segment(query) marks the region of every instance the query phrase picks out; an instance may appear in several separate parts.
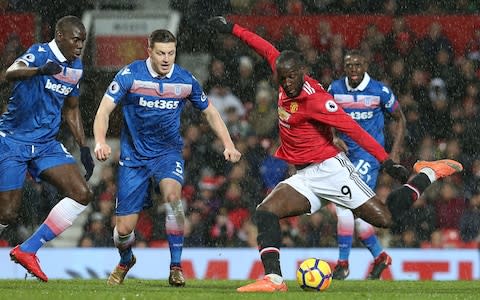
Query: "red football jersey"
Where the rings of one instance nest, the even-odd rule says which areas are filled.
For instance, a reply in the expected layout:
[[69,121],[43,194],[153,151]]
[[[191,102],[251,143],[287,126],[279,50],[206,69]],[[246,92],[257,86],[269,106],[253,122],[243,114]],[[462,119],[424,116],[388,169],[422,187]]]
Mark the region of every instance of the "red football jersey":
[[[330,94],[325,91],[319,82],[309,76],[305,76],[305,81],[300,95],[294,98],[287,97],[280,85],[279,89],[278,110],[280,135],[281,143],[276,152],[277,157],[289,163],[296,165],[323,161],[336,155],[339,151],[333,144],[332,127],[346,134],[381,162],[387,159],[388,155],[380,144],[363,129],[347,114],[335,102]],[[275,61],[280,53],[273,45],[257,35],[240,26],[236,23],[233,28],[233,34],[243,41],[268,61],[274,73],[276,69]]]

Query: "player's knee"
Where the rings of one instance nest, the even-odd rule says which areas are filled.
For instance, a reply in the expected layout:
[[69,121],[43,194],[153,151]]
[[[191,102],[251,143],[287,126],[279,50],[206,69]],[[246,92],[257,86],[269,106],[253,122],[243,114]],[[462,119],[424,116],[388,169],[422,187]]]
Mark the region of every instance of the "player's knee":
[[382,228],[390,228],[393,224],[393,222],[392,217],[390,213],[387,213],[380,215],[379,222],[376,226]]
[[93,193],[87,186],[84,187],[80,189],[75,192],[75,195],[72,195],[71,198],[84,205],[88,205],[93,199]]

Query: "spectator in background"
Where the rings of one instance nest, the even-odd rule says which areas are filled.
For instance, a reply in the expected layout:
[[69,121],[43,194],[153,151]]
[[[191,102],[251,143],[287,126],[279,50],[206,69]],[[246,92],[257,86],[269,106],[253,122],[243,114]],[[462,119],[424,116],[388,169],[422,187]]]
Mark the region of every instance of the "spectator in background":
[[445,82],[440,78],[434,78],[430,81],[429,88],[429,98],[432,104],[433,109],[429,114],[429,124],[430,124],[427,128],[434,139],[443,139],[447,138],[452,127],[452,122],[449,109],[450,99],[447,93]]
[[306,247],[334,247],[338,244],[335,238],[336,234],[336,218],[334,214],[328,209],[323,209],[313,214],[308,217],[303,217],[301,223],[303,223],[302,235],[304,236],[304,242]]
[[209,227],[210,225],[205,218],[201,210],[197,208],[193,208],[188,211],[186,220],[185,225],[185,238],[184,245],[187,247],[204,247],[209,245],[210,241],[208,237],[209,233]]
[[205,90],[207,93],[219,82],[223,82],[228,83],[228,80],[226,75],[225,64],[222,60],[219,59],[214,57],[211,61],[210,63],[209,70],[209,75],[204,85]]
[[466,58],[475,62],[477,66],[480,64],[480,26],[476,25],[474,29],[472,38],[468,41],[465,47],[464,51],[464,55]]
[[465,200],[454,185],[448,182],[444,181],[439,187],[439,191],[434,195],[435,199],[431,199],[434,201],[434,205],[437,217],[436,223],[438,229],[450,229],[459,228],[460,220],[461,216],[466,208],[466,204]]
[[441,49],[447,51],[449,57],[453,57],[453,49],[451,41],[448,38],[443,32],[442,25],[438,22],[433,22],[429,27],[427,35],[418,42],[422,51],[425,62],[424,68],[430,73],[435,65],[435,60],[438,53]]
[[245,116],[246,110],[241,101],[237,95],[233,94],[230,87],[226,81],[221,80],[214,83],[211,88],[207,95],[209,100],[217,109],[223,121],[226,122],[227,120],[227,111],[231,108],[233,108],[238,117],[241,118]]
[[7,106],[8,100],[12,92],[13,83],[7,81],[5,77],[5,72],[7,69],[24,50],[24,48],[21,43],[20,38],[17,33],[11,33],[7,38],[4,46],[1,52],[0,57],[0,114],[2,114],[7,110]]
[[83,234],[79,241],[78,247],[114,247],[112,236],[111,238],[110,223],[110,216],[106,216],[99,212],[93,212],[89,217],[84,227],[85,229]]
[[[410,68],[412,64],[411,63],[415,60],[416,48],[417,48],[415,44],[417,39],[415,34],[407,24],[405,18],[402,16],[397,16],[393,18],[391,30],[386,34],[384,47],[385,51],[385,57],[388,63],[390,63],[396,59],[400,59],[404,60],[407,67]],[[410,72],[412,70],[406,70]]]
[[248,56],[243,56],[239,58],[238,74],[234,78],[232,86],[232,93],[238,96],[245,107],[248,112],[253,108],[255,100],[255,85],[254,69],[253,60]]
[[249,113],[248,118],[249,123],[252,129],[259,138],[272,138],[277,135],[278,127],[278,114],[274,100],[273,90],[269,89],[258,89],[255,96],[255,104],[251,112]]
[[461,238],[464,242],[472,242],[470,241],[480,242],[480,192],[476,190],[476,192],[472,194],[468,202],[468,206],[465,210],[461,216],[460,221],[459,227]]
[[316,36],[315,34],[316,39],[314,43],[315,48],[322,54],[324,54],[328,52],[331,46],[333,35],[330,23],[326,21],[320,20],[316,28]]

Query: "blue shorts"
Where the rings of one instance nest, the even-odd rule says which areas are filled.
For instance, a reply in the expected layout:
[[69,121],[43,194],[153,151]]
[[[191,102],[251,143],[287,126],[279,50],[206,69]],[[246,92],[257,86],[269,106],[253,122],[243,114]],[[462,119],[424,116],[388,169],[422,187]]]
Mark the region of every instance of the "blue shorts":
[[369,159],[365,159],[354,157],[349,157],[349,158],[357,171],[360,175],[361,179],[373,190],[375,191],[378,175],[380,168],[380,163],[374,158],[370,160]]
[[183,185],[184,180],[183,175],[184,165],[184,161],[181,153],[170,153],[160,157],[146,161],[143,166],[134,166],[136,167],[127,166],[120,161],[118,176],[118,190],[117,197],[116,214],[121,216],[139,213],[142,210],[152,206],[150,194],[152,190],[152,185],[157,185],[162,179],[169,178],[176,180]]
[[27,170],[36,181],[40,181],[39,175],[45,170],[57,166],[67,164],[75,164],[76,162],[72,155],[68,151],[63,144],[55,140],[47,142],[43,144],[37,145],[28,144],[16,141],[8,137],[0,136],[0,192],[21,189],[25,180]]

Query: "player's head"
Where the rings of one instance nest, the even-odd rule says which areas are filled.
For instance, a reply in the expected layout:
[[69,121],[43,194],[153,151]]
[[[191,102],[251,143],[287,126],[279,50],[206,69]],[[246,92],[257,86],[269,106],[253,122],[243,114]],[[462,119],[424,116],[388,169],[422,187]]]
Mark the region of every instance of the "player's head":
[[55,27],[55,40],[60,50],[65,57],[68,61],[72,61],[80,57],[86,38],[86,33],[85,26],[79,18],[75,16],[65,16],[58,20]]
[[306,69],[303,60],[298,52],[293,51],[289,50],[284,50],[286,51],[282,51],[276,60],[276,72],[278,83],[283,89],[287,96],[292,98],[299,95],[303,87],[304,81],[304,77],[306,73]]
[[154,71],[163,76],[167,75],[171,69],[175,61],[176,53],[176,38],[169,30],[160,29],[152,32],[148,40],[148,53],[151,60]]
[[346,53],[344,57],[344,68],[348,81],[349,85],[354,88],[358,86],[362,81],[367,70],[368,66],[365,56],[361,52],[357,50],[351,50]]

